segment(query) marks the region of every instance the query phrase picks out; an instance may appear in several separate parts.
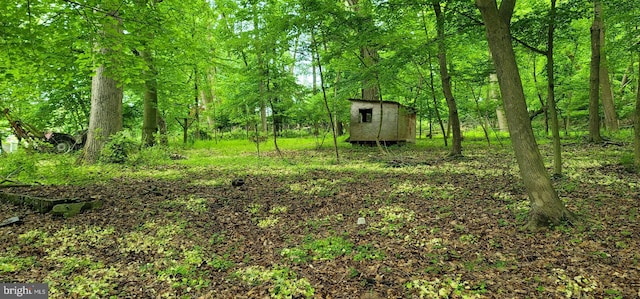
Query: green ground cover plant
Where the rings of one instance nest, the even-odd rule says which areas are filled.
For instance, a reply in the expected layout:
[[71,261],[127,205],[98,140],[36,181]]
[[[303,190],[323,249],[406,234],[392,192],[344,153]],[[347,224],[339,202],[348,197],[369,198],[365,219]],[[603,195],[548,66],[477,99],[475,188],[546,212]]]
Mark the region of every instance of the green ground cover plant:
[[[330,147],[316,150],[314,139],[282,140],[284,160],[264,145],[259,158],[250,141],[212,141],[154,151],[141,151],[120,164],[99,163],[93,166],[76,166],[74,154],[58,155],[31,153],[20,156],[3,156],[0,172],[20,182],[43,184],[0,190],[52,198],[104,198],[104,208],[65,219],[31,212],[28,208],[2,203],[1,220],[19,214],[24,223],[0,228],[0,281],[47,282],[53,298],[232,298],[237,296],[282,298],[347,297],[372,296],[402,298],[556,298],[632,298],[638,294],[640,256],[637,252],[640,178],[620,163],[620,156],[629,150],[615,146],[605,155],[601,148],[581,145],[567,146],[565,175],[553,181],[562,200],[585,221],[567,224],[535,234],[518,230],[526,221],[529,206],[510,150],[497,146],[488,149],[481,141],[468,141],[464,157],[456,161],[445,158],[447,152],[434,141],[421,140],[415,145],[388,148],[389,155],[372,148],[341,145],[342,157],[339,165],[334,161]],[[156,156],[178,154],[186,159],[160,159]],[[237,187],[230,183],[240,177],[246,184]],[[138,163],[147,159],[159,160],[163,163]]]

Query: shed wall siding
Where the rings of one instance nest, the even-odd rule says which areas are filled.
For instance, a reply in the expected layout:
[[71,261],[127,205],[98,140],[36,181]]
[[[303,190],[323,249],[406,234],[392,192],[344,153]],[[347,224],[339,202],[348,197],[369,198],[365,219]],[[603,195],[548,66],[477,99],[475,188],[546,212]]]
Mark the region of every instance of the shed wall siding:
[[[380,134],[379,141],[388,141],[415,142],[415,117],[409,117],[415,114],[408,114],[405,108],[401,108],[399,104],[383,102],[383,125]],[[375,141],[378,133],[380,122],[380,103],[361,101],[352,101],[351,110],[350,141],[354,142],[367,141]],[[372,109],[372,122],[361,122],[360,109]],[[412,126],[411,119],[413,119],[413,128]]]

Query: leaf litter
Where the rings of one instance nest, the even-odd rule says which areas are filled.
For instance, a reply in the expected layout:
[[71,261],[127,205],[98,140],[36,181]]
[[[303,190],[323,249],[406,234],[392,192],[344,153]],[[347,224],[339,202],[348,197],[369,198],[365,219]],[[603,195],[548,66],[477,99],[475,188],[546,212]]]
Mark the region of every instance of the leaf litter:
[[[366,167],[300,167],[293,172],[259,167],[238,175],[236,169],[213,168],[190,172],[180,163],[173,166],[185,175],[171,178],[118,177],[107,183],[79,186],[45,186],[7,190],[37,196],[56,198],[104,199],[104,208],[66,219],[34,213],[22,207],[2,203],[1,220],[20,215],[23,224],[0,228],[0,282],[48,282],[52,298],[176,298],[525,298],[637,298],[640,294],[640,263],[638,213],[640,206],[639,177],[613,162],[589,163],[569,162],[565,177],[553,181],[563,201],[584,220],[574,226],[565,225],[534,234],[519,230],[526,220],[528,206],[512,155],[503,150],[473,150],[460,160],[441,160],[443,152],[408,149],[398,149],[402,157],[373,157],[370,151],[354,150],[343,153],[344,164],[360,164]],[[573,147],[570,154],[577,161],[593,153]],[[244,184],[231,184],[241,175]],[[357,225],[358,218],[366,218],[366,224]]]

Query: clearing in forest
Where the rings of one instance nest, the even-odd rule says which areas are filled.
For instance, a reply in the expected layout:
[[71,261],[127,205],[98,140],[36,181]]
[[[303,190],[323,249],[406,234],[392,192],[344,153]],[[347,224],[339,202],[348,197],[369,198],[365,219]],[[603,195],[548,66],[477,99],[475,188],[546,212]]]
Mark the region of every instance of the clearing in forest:
[[[569,145],[565,149],[565,176],[553,182],[565,204],[585,221],[572,226],[566,225],[535,234],[518,230],[526,221],[528,202],[509,148],[465,145],[464,159],[445,160],[447,148],[412,145],[390,148],[387,156],[373,148],[342,147],[340,165],[335,164],[330,150],[304,149],[284,150],[284,160],[266,147],[259,158],[254,151],[238,152],[229,141],[180,151],[187,159],[171,161],[168,152],[153,149],[124,166],[102,165],[79,168],[72,165],[75,156],[40,156],[31,173],[33,180],[55,183],[41,186],[0,190],[52,198],[103,199],[105,207],[65,219],[31,212],[25,208],[0,202],[0,221],[20,214],[24,223],[0,228],[0,282],[48,282],[51,298],[479,298],[634,298],[640,295],[640,265],[638,213],[640,206],[640,182],[638,174],[629,173],[619,162],[629,148]],[[4,157],[3,172],[20,157]],[[242,186],[232,186],[233,179],[244,178]],[[543,145],[543,154],[548,157],[550,149]]]

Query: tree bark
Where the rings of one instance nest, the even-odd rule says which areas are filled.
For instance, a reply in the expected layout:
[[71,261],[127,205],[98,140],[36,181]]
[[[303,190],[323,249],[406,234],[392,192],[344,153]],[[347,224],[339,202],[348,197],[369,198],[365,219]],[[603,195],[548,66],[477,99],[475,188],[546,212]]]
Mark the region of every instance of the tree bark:
[[141,54],[148,68],[148,69],[145,73],[145,89],[143,101],[143,117],[142,140],[143,146],[150,147],[155,145],[155,138],[158,131],[158,127],[157,116],[158,112],[157,81],[156,77],[157,75],[151,52],[148,48],[145,48]]
[[157,110],[157,117],[156,115],[157,125],[160,137],[160,144],[164,146],[168,146],[168,134],[167,125],[165,120],[163,116],[161,115],[159,110]]
[[[636,105],[634,115],[634,160],[637,172],[640,172],[640,76],[638,76],[638,83],[636,101]],[[640,74],[640,54],[639,57],[639,66],[638,70],[639,70],[638,74]]]
[[558,196],[553,186],[546,170],[536,142],[528,115],[523,88],[512,45],[510,30],[510,21],[515,5],[515,0],[503,0],[499,9],[495,0],[476,0],[475,2],[481,13],[485,24],[488,42],[495,66],[515,155],[519,166],[521,176],[531,203],[528,222],[524,227],[535,232],[550,225],[556,225],[567,219],[571,220],[575,217],[568,211]]
[[554,36],[556,12],[556,0],[551,0],[550,19],[548,29],[547,67],[548,87],[548,109],[551,119],[551,125],[553,140],[554,170],[554,176],[562,176],[562,151],[559,130],[559,124],[556,105],[555,96],[554,54],[553,56],[554,44]]
[[602,19],[602,13],[598,14],[600,18],[599,22],[601,26],[599,35],[600,45],[600,63],[599,76],[601,97],[604,114],[605,128],[612,132],[615,132],[619,130],[618,121],[616,114],[612,88],[609,79],[608,64],[606,56],[605,37],[605,30],[604,23]]
[[433,0],[432,3],[436,17],[437,38],[438,48],[438,59],[443,91],[449,109],[449,118],[452,131],[452,147],[449,156],[456,157],[462,156],[462,140],[459,117],[456,102],[452,92],[451,78],[448,72],[447,65],[446,47],[444,33],[445,20],[441,9],[440,0]]
[[589,113],[589,141],[597,143],[602,142],[602,138],[600,134],[599,98],[599,90],[600,84],[599,80],[600,70],[600,35],[601,25],[599,22],[600,18],[599,16],[602,12],[600,2],[599,0],[594,0],[594,19],[590,30],[591,32],[591,52],[590,75]]
[[[377,49],[370,45],[360,45],[360,56],[363,67],[366,74],[362,81],[362,85],[361,96],[363,100],[374,101],[380,101],[380,92],[377,78],[376,71],[370,71],[369,69],[374,68],[379,60],[379,55]],[[370,18],[370,14],[367,8],[369,3],[362,4],[359,0],[347,0],[349,7],[355,12],[366,18],[367,22],[366,26],[374,26],[373,22]]]
[[[121,84],[115,79],[111,70],[107,69],[107,65],[103,63],[97,68],[96,73],[92,78],[91,103],[88,134],[82,159],[84,163],[89,164],[95,163],[99,160],[102,149],[110,136],[122,130],[123,124],[122,104],[123,94],[123,90]],[[108,35],[120,35],[122,31],[118,17],[117,12],[111,12],[105,19],[103,34]],[[110,60],[109,67],[116,66],[115,55],[109,45],[99,45],[100,49],[99,52]],[[118,40],[119,36],[108,36],[112,39]]]
[[[492,102],[500,102],[501,100],[499,97],[497,90],[498,83],[497,74],[493,73],[489,75],[488,99]],[[503,107],[501,104],[496,107],[496,114],[498,129],[501,132],[508,132],[508,127]]]

